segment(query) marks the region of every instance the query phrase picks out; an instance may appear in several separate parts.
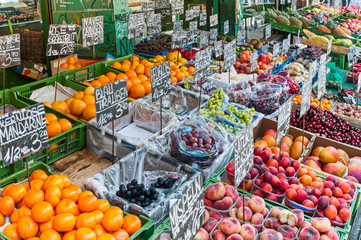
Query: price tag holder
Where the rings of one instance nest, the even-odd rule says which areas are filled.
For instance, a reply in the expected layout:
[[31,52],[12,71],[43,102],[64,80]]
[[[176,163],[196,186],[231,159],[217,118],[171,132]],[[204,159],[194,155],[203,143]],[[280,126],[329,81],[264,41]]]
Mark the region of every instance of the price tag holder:
[[126,78],[122,79],[111,83],[95,89],[94,92],[96,112],[97,123],[98,127],[100,127],[112,121],[128,114],[129,110],[128,109],[128,98]]
[[83,47],[86,47],[100,44],[104,43],[104,21],[103,16],[96,16],[98,17],[94,17],[84,18],[82,20],[82,33]]
[[228,20],[224,22],[224,33],[226,36],[229,32],[229,20]]
[[14,34],[12,35],[0,36],[0,69],[14,66],[19,65],[21,60],[20,57],[20,35],[18,34]]
[[210,27],[212,27],[218,25],[218,14],[214,14],[210,16]]
[[179,15],[184,14],[184,0],[172,0],[171,2],[172,10],[172,14],[175,15]]
[[290,122],[289,124],[291,111],[292,103],[291,98],[289,98],[284,104],[280,106],[279,111],[278,117],[277,130],[276,145],[278,145],[286,134],[287,134],[289,128]]
[[277,43],[273,45],[273,57],[272,55],[273,60],[275,60],[279,57],[280,51],[280,43]]
[[271,37],[272,28],[271,25],[272,24],[268,24],[265,28],[265,37],[266,41],[269,37]]
[[207,14],[206,13],[202,13],[200,14],[199,25],[202,26],[206,26],[207,22]]
[[218,33],[218,29],[216,28],[212,29],[214,28],[210,29],[209,45],[214,45],[217,40]]
[[221,39],[220,41],[216,41],[214,45],[215,49],[215,56],[216,58],[220,57],[223,53],[223,43]]
[[152,82],[151,80],[152,94],[152,102],[156,102],[156,101],[169,93],[171,86],[171,81],[170,62],[168,61],[166,62],[161,64],[153,67],[151,69],[151,76]]
[[252,52],[250,55],[250,71],[251,73],[255,71],[256,69],[257,71],[258,61],[258,56],[257,52]]
[[201,31],[200,34],[200,40],[199,45],[201,49],[207,46],[208,46],[209,42],[209,35],[207,31]]
[[147,26],[147,35],[149,36],[153,36],[161,33],[161,15],[159,14],[151,14],[146,17]]
[[252,127],[248,127],[241,137],[234,141],[233,145],[234,151],[234,156],[235,178],[235,188],[238,188],[242,181],[245,177],[248,172],[252,169],[254,164],[253,161],[253,156],[254,154],[252,149],[253,149],[254,138],[253,135],[253,129]]
[[203,50],[197,52],[195,58],[195,82],[199,83],[200,82],[205,78],[210,75],[211,54],[211,48],[207,48]]
[[329,55],[331,53],[332,47],[332,39],[328,41],[327,51],[327,55]]
[[74,48],[76,39],[77,29],[77,25],[73,24],[69,25],[65,25],[51,24],[49,28],[49,33],[48,37],[46,55],[48,56],[69,55],[74,54]]
[[232,65],[233,66],[236,60],[236,40],[233,40],[233,41],[229,43],[224,45],[224,67],[225,69],[229,69]]
[[303,85],[302,90],[301,100],[300,113],[300,118],[308,111],[310,107],[310,103],[312,91],[312,81],[308,81]]
[[136,38],[143,37],[144,19],[144,15],[143,13],[139,13],[137,14],[131,14],[129,15],[128,32],[128,39],[132,39]]
[[204,212],[205,210],[203,192],[203,181],[201,172],[197,174],[194,178],[194,180],[189,187],[181,197],[170,207],[169,215],[171,227],[172,235],[172,239],[183,240],[193,240],[193,238],[204,223],[205,217]]
[[43,102],[22,109],[13,111],[0,116],[0,138],[3,166],[6,166],[16,162],[23,157],[49,147],[45,117],[45,111]]
[[161,14],[162,17],[170,16],[171,15],[170,12],[170,4],[169,0],[155,0],[155,13],[157,13]]

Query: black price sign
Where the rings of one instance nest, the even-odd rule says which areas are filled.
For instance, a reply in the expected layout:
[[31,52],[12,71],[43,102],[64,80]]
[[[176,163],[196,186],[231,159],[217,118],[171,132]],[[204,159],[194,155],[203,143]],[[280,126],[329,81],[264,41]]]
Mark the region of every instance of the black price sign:
[[152,15],[148,15],[146,19],[147,23],[147,35],[149,36],[153,36],[157,34],[161,33],[161,15],[159,14],[150,14]]
[[155,13],[157,13],[161,14],[162,17],[170,16],[170,4],[169,0],[155,0]]
[[119,80],[103,86],[95,89],[94,93],[95,99],[96,115],[98,127],[100,127],[108,123],[113,120],[117,119],[128,114],[128,98],[126,78]]
[[151,14],[149,13],[154,12],[155,8],[155,2],[151,1],[152,2],[141,2],[141,11],[146,15]]
[[152,91],[152,102],[154,102],[161,98],[169,93],[171,86],[171,81],[170,62],[168,61],[166,62],[158,65],[151,68],[151,79],[152,79],[151,83]]
[[237,34],[237,45],[241,45],[245,44],[246,34],[244,23],[243,19],[240,23],[239,28]]
[[76,39],[77,29],[77,25],[73,24],[69,25],[65,25],[51,24],[49,28],[49,32],[47,44],[47,48],[46,55],[49,56],[67,55],[75,53],[74,52],[74,48]]
[[350,67],[357,62],[357,53],[356,48],[353,44],[349,49],[348,56],[347,54],[348,58],[348,63],[349,67]]
[[186,46],[187,40],[187,33],[183,31],[179,31],[181,32],[174,32],[172,36],[172,49],[184,48]]
[[209,42],[209,36],[208,32],[204,31],[201,31],[200,34],[200,40],[199,45],[201,49],[207,46],[208,46]]
[[175,15],[179,15],[184,14],[184,0],[173,0],[171,1],[172,9],[172,14]]
[[129,15],[128,32],[128,39],[132,39],[140,37],[143,37],[144,19],[144,15],[143,13],[139,13],[137,14],[131,14]]
[[115,23],[115,30],[116,38],[118,39],[122,39],[127,37],[127,28],[129,17],[129,13],[124,10],[124,11],[119,12],[115,11],[114,13]]
[[220,41],[216,41],[214,45],[215,49],[215,55],[217,58],[221,56],[223,53],[223,43],[221,39]]
[[183,29],[183,20],[177,20],[179,21],[175,21],[173,24],[173,31],[174,33],[179,32],[181,32]]
[[170,222],[172,231],[172,238],[179,240],[193,240],[193,238],[199,229],[203,225],[205,218],[204,212],[205,210],[203,192],[203,183],[202,174],[198,173],[194,178],[194,180],[186,191],[171,207],[169,213]]
[[258,56],[257,52],[252,52],[250,55],[250,72],[255,72],[253,71],[257,70],[258,62]]
[[276,145],[278,145],[286,134],[287,134],[289,127],[290,123],[290,116],[292,104],[291,98],[289,98],[284,104],[280,106],[278,114],[277,133],[276,141]]
[[310,103],[312,90],[312,81],[308,81],[303,85],[302,90],[301,100],[300,113],[300,118],[308,111],[310,107]]
[[198,32],[196,29],[192,29],[188,31],[187,34],[187,42],[189,45],[193,44],[197,42]]
[[319,99],[323,96],[326,91],[326,78],[327,64],[326,60],[327,56],[327,54],[322,54],[320,58],[320,63],[318,75],[318,99]]
[[189,24],[189,29],[192,30],[197,30],[197,21],[191,21]]
[[277,43],[273,45],[273,57],[272,55],[273,60],[275,60],[279,57],[280,51],[280,43]]
[[103,16],[96,16],[98,17],[83,18],[82,21],[82,33],[83,47],[86,47],[100,44],[104,43],[104,21]]
[[20,35],[18,34],[14,34],[12,35],[0,36],[0,69],[15,66],[20,64]]
[[210,27],[212,27],[218,24],[218,14],[214,14],[210,16]]
[[265,37],[266,41],[270,36],[271,38],[271,33],[272,27],[271,29],[271,24],[268,24],[265,28]]
[[185,20],[188,21],[193,20],[195,17],[194,11],[193,9],[190,9],[185,11],[186,12],[185,15]]
[[210,75],[210,71],[211,55],[211,48],[208,48],[197,52],[195,58],[195,80],[198,84],[203,79]]
[[224,45],[224,65],[225,69],[228,69],[232,67],[230,66],[233,66],[236,60],[236,40],[233,40],[233,41],[229,43]]
[[235,177],[235,187],[237,188],[245,177],[248,172],[253,168],[253,156],[254,154],[252,149],[253,149],[254,140],[253,135],[253,129],[252,127],[248,127],[241,137],[234,141],[233,145],[234,151],[234,155]]
[[218,33],[218,29],[215,28],[213,29],[214,28],[210,29],[210,34],[209,43],[210,45],[214,45],[217,40]]
[[226,36],[229,32],[229,20],[228,20],[224,22],[224,33]]
[[3,166],[6,166],[15,162],[27,155],[48,147],[48,141],[45,117],[44,103],[40,103],[27,107],[0,116],[0,138]]
[[202,26],[206,26],[207,22],[207,14],[206,13],[202,13],[200,14],[199,25]]

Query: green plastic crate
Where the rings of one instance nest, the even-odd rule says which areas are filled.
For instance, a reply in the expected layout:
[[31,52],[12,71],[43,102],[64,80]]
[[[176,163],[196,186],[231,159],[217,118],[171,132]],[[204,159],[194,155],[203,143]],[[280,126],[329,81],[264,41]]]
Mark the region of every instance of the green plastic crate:
[[171,234],[171,229],[169,216],[161,225],[157,227],[157,228],[154,232],[154,234],[148,239],[151,240],[159,240],[160,238],[160,234],[166,232],[170,234]]
[[[64,118],[70,121],[73,127],[73,128],[67,131],[49,139],[49,146],[57,143],[59,145],[50,150],[44,149],[29,156],[15,163],[5,167],[3,167],[0,161],[0,179],[11,174],[15,173],[16,171],[24,169],[26,160],[27,159],[29,163],[40,161],[46,164],[50,164],[74,152],[82,149],[85,147],[86,135],[86,124],[82,121],[78,121],[49,107],[45,106],[45,112],[55,114],[59,119]],[[19,109],[26,107],[30,105],[37,104],[33,101],[26,101],[20,100],[14,91],[10,90],[6,90],[5,104],[10,104],[14,106]],[[2,99],[2,92],[0,92],[1,97]],[[5,102],[2,100],[1,105]]]

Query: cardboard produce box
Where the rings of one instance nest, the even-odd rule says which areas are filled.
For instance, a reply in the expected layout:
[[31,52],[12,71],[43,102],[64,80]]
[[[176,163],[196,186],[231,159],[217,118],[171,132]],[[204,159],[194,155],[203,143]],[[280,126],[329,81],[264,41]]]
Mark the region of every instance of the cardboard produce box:
[[[74,70],[74,69],[72,69],[61,67],[62,64],[67,63],[68,58],[69,58],[73,57],[75,60],[75,64],[80,64],[81,66],[75,68],[75,69],[79,68],[82,68],[89,65],[93,64],[94,62],[93,60],[89,60],[81,59],[78,58],[78,54],[73,54],[75,55],[70,55],[63,58],[53,60],[52,62],[51,60],[51,71],[53,76],[55,76],[58,72],[59,74],[61,73]],[[85,74],[89,70],[85,69],[81,69],[83,70],[79,70],[76,75]],[[58,69],[58,65],[59,67],[59,72]]]

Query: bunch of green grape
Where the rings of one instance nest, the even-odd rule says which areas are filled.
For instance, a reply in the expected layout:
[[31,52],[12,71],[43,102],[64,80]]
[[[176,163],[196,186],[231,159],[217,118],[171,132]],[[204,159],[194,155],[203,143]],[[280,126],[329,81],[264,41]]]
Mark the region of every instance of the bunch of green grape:
[[254,108],[251,108],[247,110],[243,110],[238,108],[233,105],[231,105],[226,109],[232,112],[238,116],[240,122],[245,124],[247,125],[251,123],[254,115],[256,114],[256,112]]
[[208,105],[209,109],[220,109],[222,106],[223,102],[225,95],[224,97],[224,92],[222,88],[220,88],[216,90],[215,91],[211,96],[211,97],[208,101]]

